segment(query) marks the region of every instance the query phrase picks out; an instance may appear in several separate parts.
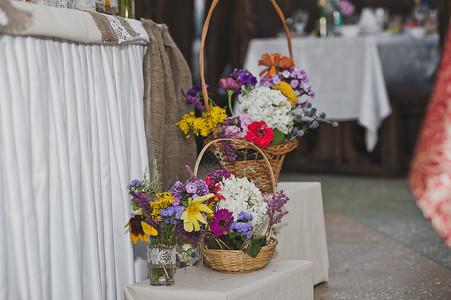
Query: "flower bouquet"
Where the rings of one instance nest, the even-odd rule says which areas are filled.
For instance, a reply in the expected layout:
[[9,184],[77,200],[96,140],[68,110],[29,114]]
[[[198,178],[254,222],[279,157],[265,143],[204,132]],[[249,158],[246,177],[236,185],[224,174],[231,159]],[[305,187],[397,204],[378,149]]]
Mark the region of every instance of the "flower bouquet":
[[[294,65],[292,57],[291,40],[289,30],[285,22],[285,17],[274,0],[270,0],[283,23],[287,38],[290,57],[283,56],[279,53],[271,54],[264,54],[258,64],[266,67],[259,75],[259,80],[252,74],[244,69],[235,69],[228,77],[219,80],[219,85],[228,95],[229,116],[225,108],[219,107],[208,96],[203,70],[204,60],[204,47],[210,19],[213,11],[219,0],[214,0],[209,10],[203,28],[199,61],[200,65],[201,85],[196,85],[186,93],[186,102],[195,105],[201,114],[197,116],[193,113],[187,114],[176,124],[189,138],[192,134],[205,138],[205,144],[209,144],[214,147],[211,151],[215,154],[221,165],[226,168],[237,177],[247,176],[257,183],[261,190],[267,192],[271,191],[271,181],[263,156],[267,157],[271,164],[277,182],[278,177],[286,154],[298,147],[298,139],[307,131],[318,127],[321,121],[326,121],[326,114],[317,112],[309,100],[315,96],[309,84],[309,80],[305,71]],[[263,155],[256,151],[256,147],[263,149]],[[236,99],[236,105],[231,104]]]
[[[128,187],[130,193],[132,208],[135,213],[126,226],[130,227],[131,238],[134,244],[139,239],[148,243],[148,265],[151,285],[170,285],[174,283],[176,248],[176,240],[192,241],[192,245],[198,245],[206,263],[215,270],[226,272],[247,272],[263,268],[270,260],[277,242],[271,235],[274,231],[273,226],[279,222],[282,216],[286,214],[282,209],[288,198],[282,191],[264,194],[247,178],[237,178],[226,170],[219,170],[207,175],[204,179],[198,179],[188,166],[191,177],[186,183],[178,181],[167,191],[162,191],[156,171],[151,182],[145,174],[144,180],[133,180]],[[185,258],[193,253],[197,253],[199,249],[183,244],[177,255]],[[257,235],[266,224],[267,228],[263,235]],[[189,257],[186,262],[190,262]]]
[[[325,113],[320,113],[312,105],[310,101],[314,96],[306,72],[293,64],[293,59],[277,54],[264,54],[258,64],[266,67],[260,74],[260,80],[244,69],[235,69],[228,77],[219,80],[219,86],[227,92],[230,116],[225,109],[217,106],[211,99],[205,100],[200,85],[195,86],[187,92],[186,99],[187,103],[194,104],[202,112],[201,116],[196,118],[193,113],[187,115],[177,124],[188,137],[193,134],[205,138],[205,144],[218,139],[229,139],[226,141],[218,141],[211,144],[215,147],[211,149],[222,166],[238,177],[248,176],[257,183],[262,190],[267,192],[271,191],[271,183],[268,172],[262,157],[253,147],[249,147],[249,143],[261,148],[270,162],[277,180],[286,154],[298,147],[298,139],[310,130],[318,127],[320,122],[327,122]],[[236,105],[232,105],[232,100],[236,100]],[[206,110],[210,106],[210,113]]]

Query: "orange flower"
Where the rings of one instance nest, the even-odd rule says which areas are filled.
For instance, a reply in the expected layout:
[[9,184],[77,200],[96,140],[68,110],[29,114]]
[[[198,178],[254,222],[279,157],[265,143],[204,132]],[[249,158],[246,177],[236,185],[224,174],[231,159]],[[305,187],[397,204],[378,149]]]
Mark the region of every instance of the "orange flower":
[[260,77],[267,73],[265,76],[264,80],[267,80],[268,77],[273,75],[281,69],[293,68],[294,64],[293,60],[291,58],[284,56],[280,56],[282,55],[279,53],[270,54],[266,53],[262,55],[262,59],[258,61],[258,65],[260,66],[262,65],[267,67],[259,74]]

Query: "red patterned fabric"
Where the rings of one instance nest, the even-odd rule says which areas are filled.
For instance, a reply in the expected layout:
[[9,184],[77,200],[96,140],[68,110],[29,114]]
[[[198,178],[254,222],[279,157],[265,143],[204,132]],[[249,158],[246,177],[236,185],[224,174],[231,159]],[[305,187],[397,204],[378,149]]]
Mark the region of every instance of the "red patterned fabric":
[[433,226],[437,231],[445,240],[447,245],[451,247],[451,35],[448,36],[443,52],[435,86],[428,105],[410,168],[409,179],[410,186],[419,206],[423,213],[431,222]]

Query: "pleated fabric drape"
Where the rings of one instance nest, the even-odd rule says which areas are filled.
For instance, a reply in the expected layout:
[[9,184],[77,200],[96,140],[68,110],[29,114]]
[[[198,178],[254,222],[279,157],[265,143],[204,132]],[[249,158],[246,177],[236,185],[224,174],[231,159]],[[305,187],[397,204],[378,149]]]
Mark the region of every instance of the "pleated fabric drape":
[[87,45],[65,41],[0,35],[0,271],[0,299],[123,299],[123,286],[144,279],[146,275],[142,260],[137,265],[128,231],[124,226],[130,217],[130,205],[126,187],[132,178],[140,178],[148,163],[143,112],[143,73],[142,64],[146,47],[140,45],[114,46]]
[[429,101],[412,160],[410,165],[409,178],[410,187],[417,201],[419,207],[435,229],[445,241],[450,248],[451,246],[451,32],[449,31],[443,50],[436,81]]

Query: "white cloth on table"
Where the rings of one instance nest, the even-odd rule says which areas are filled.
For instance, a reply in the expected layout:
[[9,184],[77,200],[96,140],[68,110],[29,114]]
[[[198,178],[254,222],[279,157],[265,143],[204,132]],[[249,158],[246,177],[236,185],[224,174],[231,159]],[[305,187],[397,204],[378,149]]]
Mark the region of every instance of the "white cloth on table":
[[313,262],[313,285],[328,281],[329,277],[329,263],[327,243],[322,196],[321,184],[317,182],[279,182],[277,189],[282,190],[286,193],[290,200],[285,204],[284,209],[289,212],[282,219],[281,223],[275,225],[277,234],[276,238],[279,242],[275,250],[274,258],[281,259],[291,259],[308,260]]
[[0,158],[0,266],[0,299],[123,299],[123,286],[146,278],[145,262],[137,260],[135,269],[129,231],[124,226],[130,217],[130,204],[126,187],[132,178],[141,178],[147,163],[147,155],[143,116],[143,76],[142,63],[145,47],[140,45],[118,46],[83,45],[78,43],[4,35],[0,35]]
[[[42,36],[58,38],[73,41],[86,43],[99,44],[105,43],[102,37],[102,33],[91,14],[83,11],[34,4],[25,2],[15,1],[10,2],[15,8],[31,13],[31,22],[25,29],[14,33],[26,36]],[[134,44],[147,45],[149,42],[149,37],[139,21],[132,19],[120,18],[120,19],[128,24],[138,35],[134,36],[128,35],[126,30],[123,25],[119,22],[119,17],[102,14],[92,13],[98,16],[104,16],[110,23],[118,39],[117,44]]]
[[432,83],[440,60],[440,55],[439,38],[438,34],[427,35],[421,38],[413,38],[405,34],[396,35],[390,34],[381,34],[377,36],[378,50],[385,81],[388,88],[401,85],[411,85],[425,83]]
[[308,300],[313,299],[312,268],[312,262],[308,261],[294,260],[273,260],[264,268],[255,272],[236,274],[227,274],[218,272],[210,269],[202,265],[191,267],[184,269],[177,269],[175,276],[175,285],[166,287],[151,287],[148,279],[137,284],[125,286],[125,295],[127,300],[155,299],[176,300],[194,299],[199,300],[209,300],[213,299],[224,300],[238,299],[247,300],[277,299],[292,300]]
[[[330,38],[326,39],[314,38],[292,38],[292,44],[294,63],[306,72],[316,97],[311,101],[314,107],[327,114],[328,119],[340,121],[357,120],[366,130],[365,138],[367,150],[372,151],[376,146],[378,139],[378,130],[383,120],[391,114],[391,109],[377,49],[376,39],[370,37],[364,38]],[[288,55],[286,43],[282,38],[273,38],[269,39],[255,39],[250,42],[244,66],[254,75],[258,75],[261,70],[257,63],[263,53],[280,53],[284,55]]]

